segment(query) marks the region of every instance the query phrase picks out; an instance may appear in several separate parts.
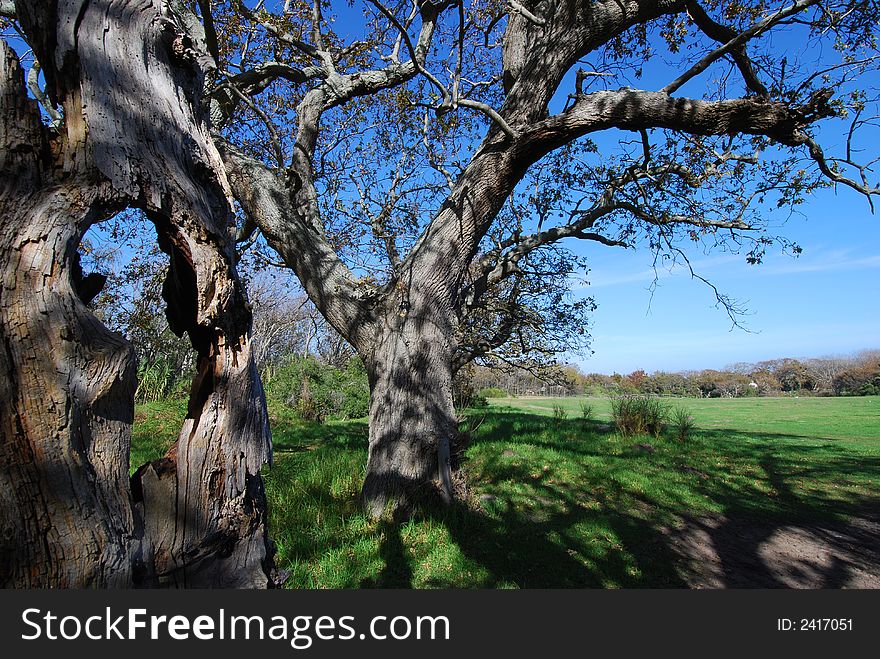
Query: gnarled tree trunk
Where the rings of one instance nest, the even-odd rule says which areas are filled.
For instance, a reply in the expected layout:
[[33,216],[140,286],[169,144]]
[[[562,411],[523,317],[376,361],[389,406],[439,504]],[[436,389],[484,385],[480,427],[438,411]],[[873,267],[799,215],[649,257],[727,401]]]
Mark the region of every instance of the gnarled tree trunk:
[[[90,586],[265,587],[270,583],[271,555],[260,467],[272,458],[263,394],[250,349],[250,316],[234,266],[230,197],[223,168],[209,135],[201,104],[205,60],[184,31],[156,0],[17,1],[16,12],[42,66],[50,95],[64,111],[59,135],[41,125],[35,105],[25,96],[22,72],[13,52],[3,44],[0,70],[0,214],[5,224],[0,245],[0,442],[0,583],[7,586]],[[85,306],[102,282],[80,272],[76,249],[87,228],[126,207],[142,207],[156,226],[161,248],[171,256],[171,270],[164,291],[172,330],[187,333],[200,359],[185,422],[175,445],[164,458],[140,468],[129,483],[129,452],[135,382],[132,350],[122,337],[105,329]]]

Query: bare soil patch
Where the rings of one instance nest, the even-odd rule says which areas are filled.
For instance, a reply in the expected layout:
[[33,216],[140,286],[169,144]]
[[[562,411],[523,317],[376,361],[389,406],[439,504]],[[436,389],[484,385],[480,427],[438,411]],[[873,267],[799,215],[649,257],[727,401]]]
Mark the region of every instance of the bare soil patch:
[[678,527],[665,530],[670,548],[681,557],[681,576],[691,588],[880,588],[880,509],[856,514],[847,522],[792,523],[719,516],[710,518],[682,519]]

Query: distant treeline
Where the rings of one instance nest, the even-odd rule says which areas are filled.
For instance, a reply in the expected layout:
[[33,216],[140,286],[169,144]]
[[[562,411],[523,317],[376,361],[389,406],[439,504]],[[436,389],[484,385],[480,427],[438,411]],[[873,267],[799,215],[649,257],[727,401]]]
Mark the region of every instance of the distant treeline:
[[631,393],[688,397],[733,397],[803,395],[840,396],[880,395],[880,350],[867,350],[851,356],[804,359],[783,358],[752,363],[735,363],[722,370],[709,369],[697,371],[668,372],[660,371],[649,373],[640,369],[628,374],[613,374],[585,373],[575,365],[560,366],[556,377],[552,381],[519,368],[502,371],[478,365],[473,369],[472,384],[475,391],[486,397],[543,395],[550,396],[573,395],[604,396]]

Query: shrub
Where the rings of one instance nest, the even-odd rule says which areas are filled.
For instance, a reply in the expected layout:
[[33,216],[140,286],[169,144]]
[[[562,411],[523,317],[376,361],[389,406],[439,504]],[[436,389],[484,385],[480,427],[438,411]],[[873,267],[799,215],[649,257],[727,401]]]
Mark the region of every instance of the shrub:
[[508,397],[508,393],[504,390],[500,388],[496,387],[489,387],[479,390],[477,395],[487,399],[496,398],[503,398]]
[[627,436],[646,434],[658,437],[664,430],[669,414],[669,405],[658,399],[640,395],[625,394],[612,399],[611,403],[613,420],[618,430],[622,435]]
[[687,409],[678,407],[673,410],[672,417],[672,422],[677,439],[681,442],[685,442],[689,437],[695,427],[694,420]]
[[360,359],[353,358],[342,368],[320,363],[312,357],[294,357],[273,373],[271,380],[266,383],[266,395],[294,409],[302,419],[321,422],[327,418],[347,419],[360,418],[369,414],[369,387],[365,369]]
[[475,393],[470,400],[467,406],[472,409],[483,409],[488,408],[489,402],[487,398],[479,393]]
[[560,423],[567,419],[568,415],[567,411],[563,407],[558,404],[553,404],[553,417],[555,422]]
[[151,361],[144,360],[139,363],[137,373],[137,387],[135,397],[137,402],[142,403],[169,399],[186,399],[189,394],[193,373],[190,369],[175,370],[174,366],[166,359],[161,357]]
[[311,390],[308,378],[303,378],[300,392],[295,404],[295,408],[299,417],[303,420],[320,423],[325,421],[327,414],[327,409],[323,402],[316,399]]
[[467,368],[461,369],[456,375],[453,382],[453,403],[456,410],[473,409],[480,409],[488,407],[488,399],[480,392],[476,392],[473,383],[473,374],[472,365]]
[[593,420],[595,415],[595,411],[593,405],[589,403],[582,403],[580,407],[581,409],[581,416],[584,421],[589,422]]

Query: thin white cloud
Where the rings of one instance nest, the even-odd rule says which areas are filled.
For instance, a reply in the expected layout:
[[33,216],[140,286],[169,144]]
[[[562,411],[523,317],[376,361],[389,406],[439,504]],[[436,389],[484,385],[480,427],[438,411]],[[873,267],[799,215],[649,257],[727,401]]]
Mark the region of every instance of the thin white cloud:
[[818,260],[802,259],[792,260],[787,263],[781,263],[770,267],[757,269],[754,274],[770,276],[839,271],[848,271],[880,268],[880,255],[852,258],[848,254],[834,253]]
[[[880,255],[863,256],[854,254],[855,250],[851,249],[834,250],[824,253],[819,249],[814,249],[811,255],[807,255],[796,258],[781,256],[774,258],[772,262],[754,266],[745,265],[742,254],[727,254],[691,262],[694,271],[699,275],[710,276],[713,272],[732,264],[742,264],[738,271],[737,276],[765,277],[843,271],[867,270],[880,268]],[[621,271],[613,272],[601,267],[597,267],[587,275],[588,285],[579,278],[572,282],[573,289],[595,289],[635,283],[641,283],[648,287],[656,277],[661,280],[673,277],[690,277],[690,272],[683,263],[670,268],[645,269],[629,272]]]
[[[586,286],[581,280],[575,284],[573,288],[601,288],[639,282],[649,286],[656,278],[665,279],[672,277],[690,277],[690,272],[684,262],[671,267],[659,267],[655,270],[651,268],[630,272],[608,272],[599,267],[591,271],[587,277],[590,285]],[[697,260],[691,260],[691,266],[696,274],[706,275],[719,268],[736,262],[741,263],[745,260],[742,255],[724,254],[709,258]]]

